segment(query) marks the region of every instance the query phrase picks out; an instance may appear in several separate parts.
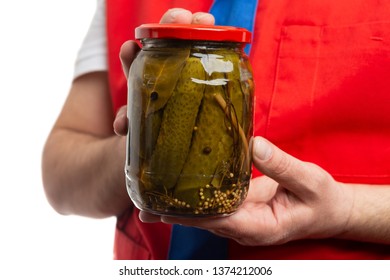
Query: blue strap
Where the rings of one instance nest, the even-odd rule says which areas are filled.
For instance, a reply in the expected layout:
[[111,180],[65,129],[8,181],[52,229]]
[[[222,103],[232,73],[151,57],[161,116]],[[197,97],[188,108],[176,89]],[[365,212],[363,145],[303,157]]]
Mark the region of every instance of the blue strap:
[[173,260],[223,260],[228,258],[228,240],[224,238],[216,236],[208,231],[196,228],[182,226],[180,225],[174,225],[172,229],[170,248],[169,252],[168,259]]
[[[169,254],[167,258],[176,260],[181,259],[204,259],[209,259],[222,260],[228,258],[228,240],[217,236],[207,231],[196,228],[186,227],[178,225],[174,225],[172,230]],[[210,12],[214,15],[217,25],[226,25],[246,28],[253,33],[257,4],[258,0],[215,0]],[[245,46],[245,51],[248,55],[250,51],[250,45]]]
[[[213,5],[210,11],[210,13],[214,15],[216,25],[223,25],[240,27],[245,28],[253,33],[254,29],[255,20],[258,0],[215,0]],[[250,43],[245,47],[245,51],[249,56],[250,50]]]

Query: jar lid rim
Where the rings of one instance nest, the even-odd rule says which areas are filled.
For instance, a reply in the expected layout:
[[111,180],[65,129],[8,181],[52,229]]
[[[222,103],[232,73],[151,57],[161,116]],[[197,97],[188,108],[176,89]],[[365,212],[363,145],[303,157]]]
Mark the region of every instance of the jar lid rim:
[[193,40],[216,41],[220,41],[244,43],[251,43],[251,32],[244,28],[229,26],[207,25],[183,24],[144,24],[139,26],[135,30],[135,36],[136,40],[149,38],[160,39],[176,39]]

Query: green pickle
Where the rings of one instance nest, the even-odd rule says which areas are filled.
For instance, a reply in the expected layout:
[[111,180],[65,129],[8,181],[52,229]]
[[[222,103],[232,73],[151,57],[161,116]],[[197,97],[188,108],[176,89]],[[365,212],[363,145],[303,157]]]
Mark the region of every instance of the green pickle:
[[199,61],[193,58],[188,58],[170,98],[167,103],[163,113],[158,138],[152,154],[150,160],[147,160],[142,171],[141,179],[144,183],[147,190],[151,190],[168,191],[174,187],[179,177],[189,151],[192,137],[193,130],[203,96],[205,85],[192,82],[191,78],[204,79],[204,74]]
[[131,102],[128,111],[129,124],[128,159],[126,166],[127,184],[129,193],[138,208],[157,214],[184,216],[210,216],[233,213],[241,205],[247,194],[251,172],[251,162],[248,143],[252,133],[252,116],[253,82],[249,62],[234,48],[215,49],[210,52],[194,46],[170,52],[149,51],[141,52],[134,62],[129,75],[129,98]]

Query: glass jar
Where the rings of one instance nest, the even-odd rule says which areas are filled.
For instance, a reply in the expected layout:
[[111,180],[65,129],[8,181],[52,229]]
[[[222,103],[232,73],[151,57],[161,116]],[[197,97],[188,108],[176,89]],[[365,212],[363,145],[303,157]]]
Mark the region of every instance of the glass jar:
[[127,138],[126,181],[128,193],[136,207],[142,210],[156,214],[192,217],[226,215],[232,213],[241,205],[247,194],[251,175],[251,160],[248,144],[253,132],[253,103],[254,87],[251,66],[242,48],[250,41],[250,32],[241,28],[214,26],[164,24],[147,24],[136,28],[136,38],[141,41],[142,47],[130,69],[128,83],[128,110],[129,130]]

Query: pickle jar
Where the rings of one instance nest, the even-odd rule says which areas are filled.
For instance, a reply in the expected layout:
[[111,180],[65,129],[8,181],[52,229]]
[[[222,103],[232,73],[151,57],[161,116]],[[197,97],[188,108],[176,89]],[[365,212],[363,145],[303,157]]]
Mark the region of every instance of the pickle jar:
[[251,173],[251,159],[248,144],[253,132],[253,103],[254,87],[250,63],[243,49],[250,42],[251,34],[246,29],[222,26],[163,24],[144,24],[135,29],[136,39],[141,42],[142,48],[131,65],[128,81],[128,111],[129,129],[127,137],[127,150],[125,170],[127,190],[135,206],[141,210],[156,214],[176,216],[194,217],[228,215],[237,210],[247,195]]

